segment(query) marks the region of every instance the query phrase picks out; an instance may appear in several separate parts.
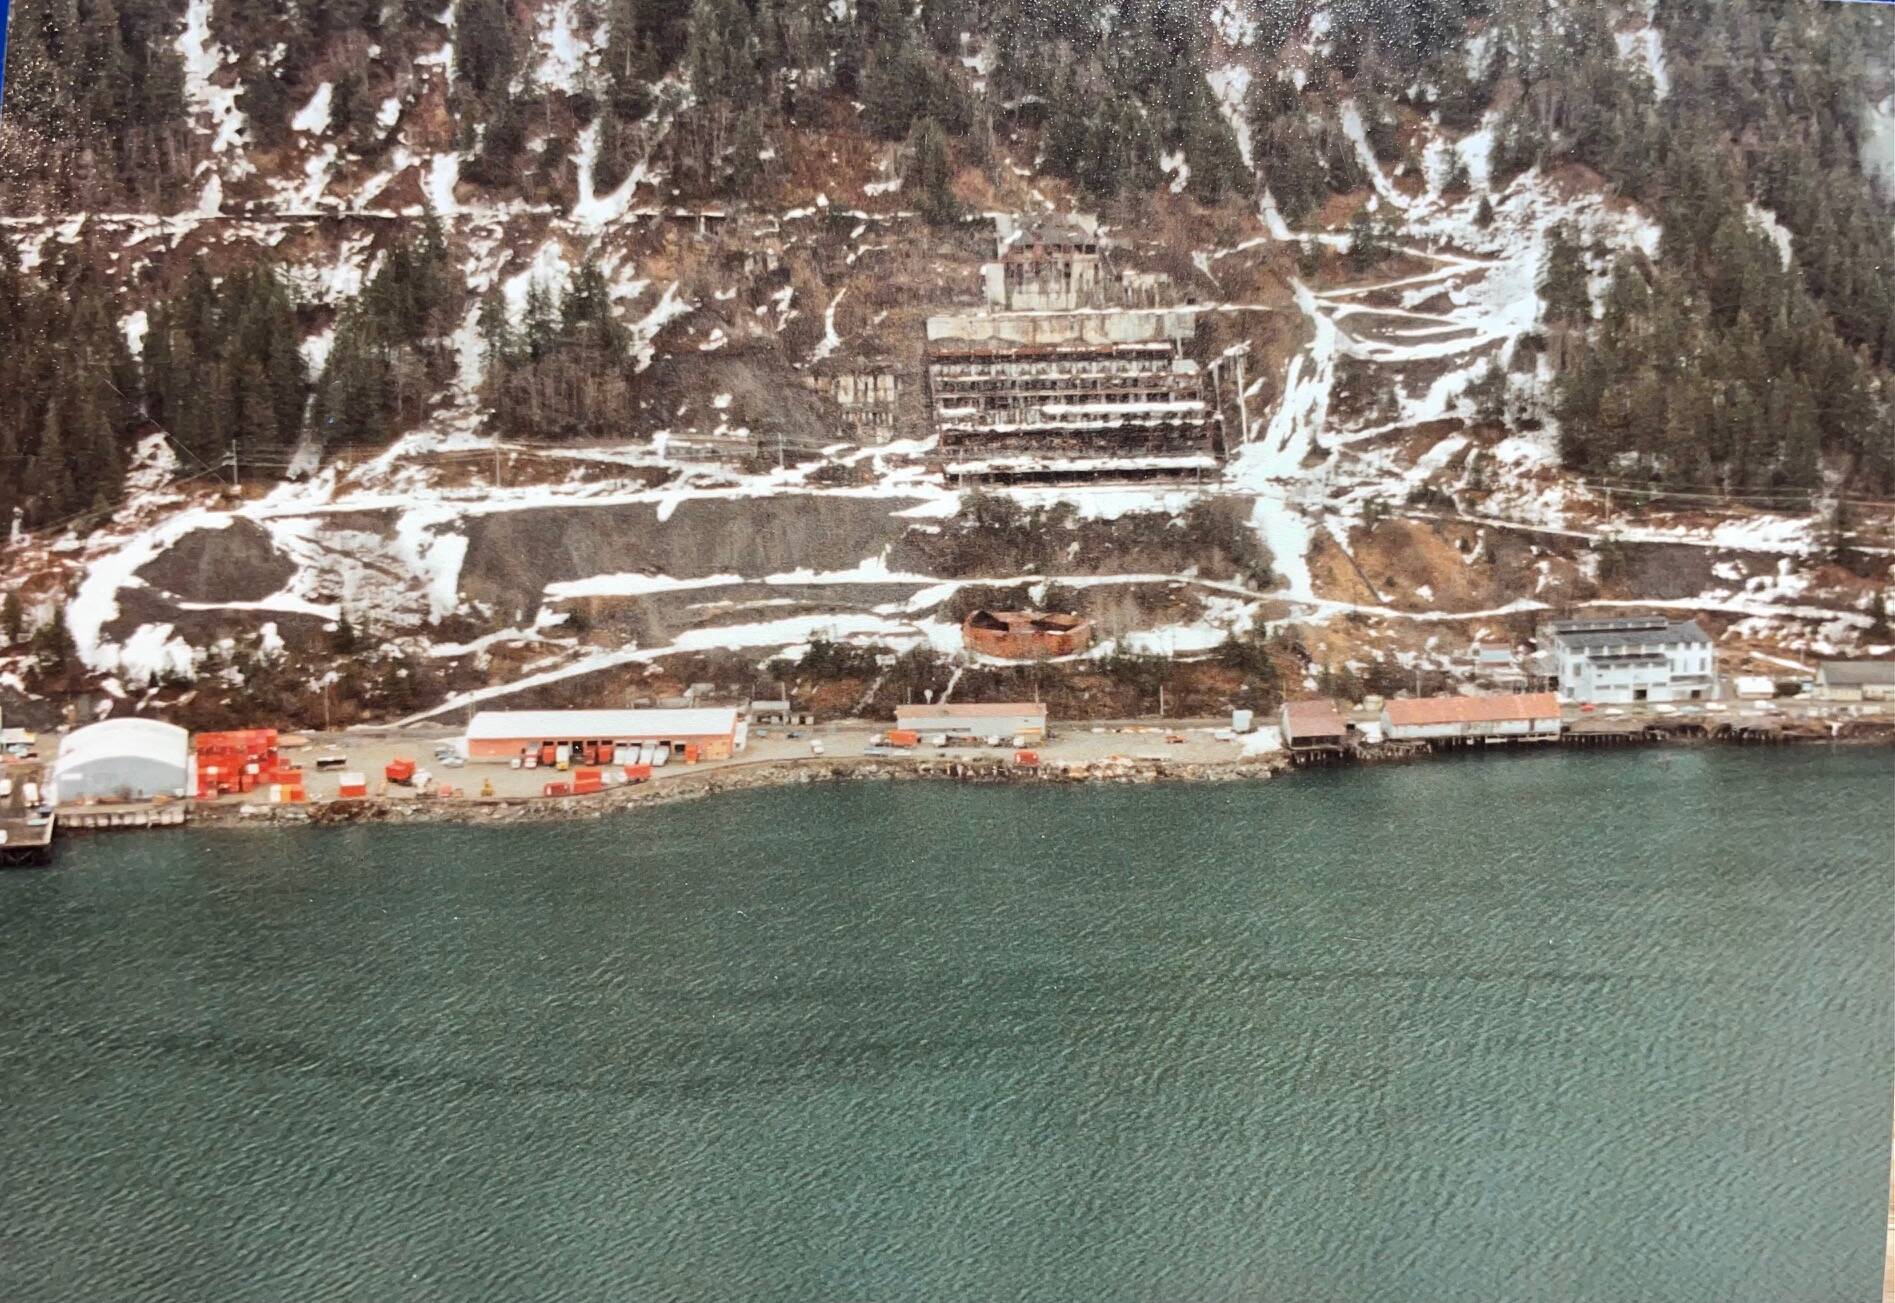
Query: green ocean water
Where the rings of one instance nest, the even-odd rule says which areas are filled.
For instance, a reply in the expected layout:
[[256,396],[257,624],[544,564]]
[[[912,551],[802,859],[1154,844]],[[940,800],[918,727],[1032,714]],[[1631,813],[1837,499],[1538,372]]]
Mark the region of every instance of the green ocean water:
[[1239,784],[1074,788],[869,784],[784,789],[561,826],[146,834],[70,840],[57,869],[0,876],[0,1295],[15,1300],[1291,1300],[1659,1300],[1778,1303],[1875,1297],[1887,1212],[1895,1009],[1895,758],[1882,749],[1700,749],[1448,761]]

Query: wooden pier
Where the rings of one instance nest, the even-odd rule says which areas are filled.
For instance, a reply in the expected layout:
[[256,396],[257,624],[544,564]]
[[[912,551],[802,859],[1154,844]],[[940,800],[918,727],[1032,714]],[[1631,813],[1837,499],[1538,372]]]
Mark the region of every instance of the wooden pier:
[[164,805],[102,806],[67,806],[58,813],[63,826],[71,830],[133,829],[182,826],[189,822],[189,807],[185,804]]

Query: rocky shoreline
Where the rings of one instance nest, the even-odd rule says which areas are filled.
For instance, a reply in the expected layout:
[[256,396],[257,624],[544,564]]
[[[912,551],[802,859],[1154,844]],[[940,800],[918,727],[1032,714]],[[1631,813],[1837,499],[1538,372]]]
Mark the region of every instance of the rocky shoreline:
[[529,823],[603,817],[621,811],[697,800],[728,793],[828,782],[946,781],[988,784],[1071,784],[1240,781],[1267,779],[1293,768],[1287,757],[1276,754],[1229,761],[1192,763],[1138,761],[1028,767],[1005,761],[980,762],[939,760],[903,761],[848,757],[774,761],[709,770],[702,774],[614,788],[589,796],[436,800],[375,798],[296,806],[256,805],[199,805],[190,822],[196,827],[443,823]]
[[[188,822],[198,828],[454,823],[461,824],[547,823],[601,817],[629,810],[685,802],[738,792],[830,782],[885,782],[942,781],[984,784],[1073,784],[1258,781],[1299,769],[1285,752],[1229,760],[1192,762],[1121,758],[1023,767],[1008,760],[894,759],[875,757],[812,757],[737,764],[582,796],[453,799],[447,800],[374,798],[295,805],[216,804],[195,806]],[[1712,746],[1738,744],[1735,740],[1654,732],[1612,738],[1618,745]],[[1778,746],[1827,740],[1833,745],[1893,745],[1895,731],[1825,738],[1797,735],[1776,738]],[[1372,764],[1409,762],[1436,754],[1423,750],[1367,752],[1349,763]],[[1538,753],[1540,746],[1503,749]]]

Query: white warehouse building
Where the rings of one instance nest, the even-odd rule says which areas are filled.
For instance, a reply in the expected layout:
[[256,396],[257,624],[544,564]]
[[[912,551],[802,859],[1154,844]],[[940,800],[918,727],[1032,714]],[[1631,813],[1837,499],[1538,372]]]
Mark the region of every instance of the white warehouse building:
[[1573,702],[1622,703],[1697,701],[1716,697],[1716,653],[1711,638],[1693,621],[1653,616],[1610,619],[1552,621],[1541,627],[1540,646],[1552,654],[1556,665],[1559,698]]

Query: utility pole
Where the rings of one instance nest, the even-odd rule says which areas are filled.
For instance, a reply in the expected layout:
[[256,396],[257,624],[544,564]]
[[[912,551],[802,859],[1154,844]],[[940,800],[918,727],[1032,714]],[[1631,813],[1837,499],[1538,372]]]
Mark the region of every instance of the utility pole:
[[1250,430],[1247,411],[1247,396],[1245,386],[1245,363],[1247,356],[1247,351],[1238,353],[1236,361],[1237,373],[1236,379],[1237,397],[1241,427],[1241,443],[1247,444],[1250,439]]

